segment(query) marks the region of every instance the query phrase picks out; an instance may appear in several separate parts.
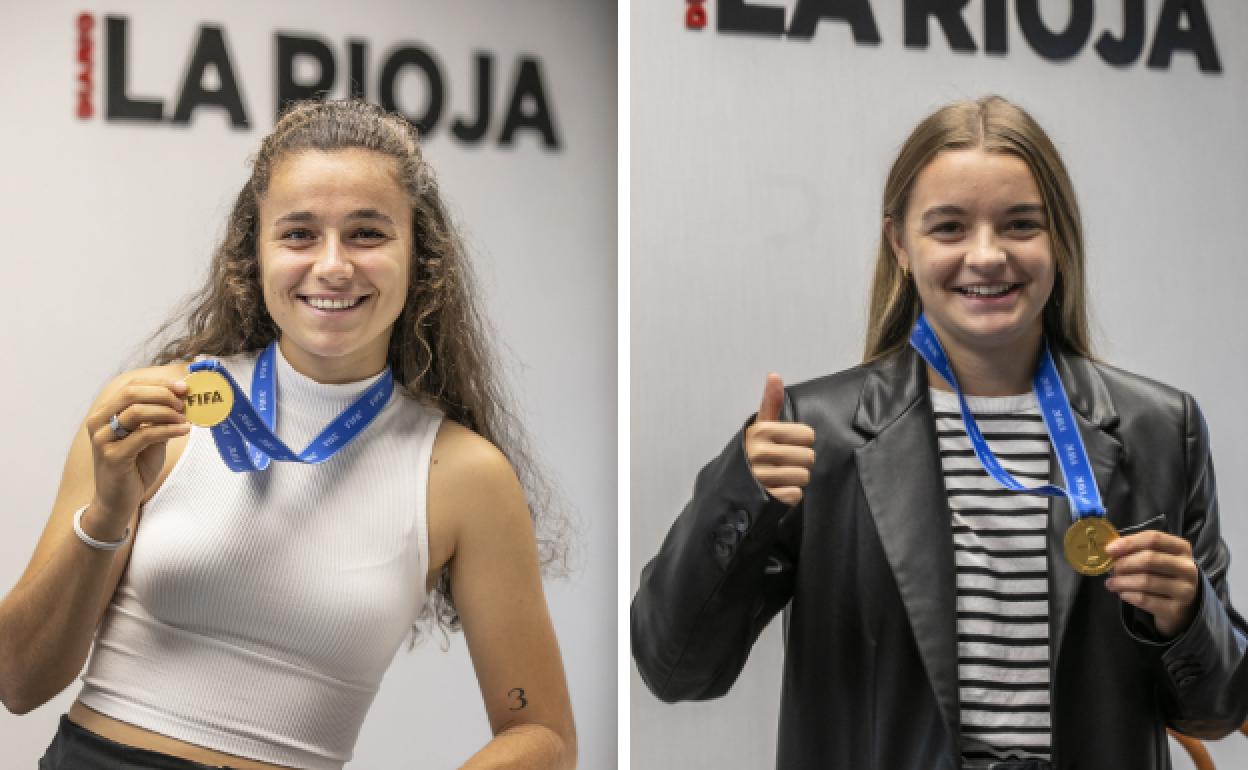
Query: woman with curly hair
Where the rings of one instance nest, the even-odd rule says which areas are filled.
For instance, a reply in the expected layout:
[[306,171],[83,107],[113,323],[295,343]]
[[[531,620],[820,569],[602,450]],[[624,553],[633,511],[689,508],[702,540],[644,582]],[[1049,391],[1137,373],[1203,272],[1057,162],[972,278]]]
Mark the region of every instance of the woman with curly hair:
[[[542,568],[562,558],[562,530],[503,398],[499,372],[488,349],[465,256],[409,122],[361,101],[296,103],[265,139],[231,213],[207,283],[164,332],[173,334],[150,367],[122,374],[98,395],[73,443],[51,516],[24,574],[0,604],[0,694],[10,711],[23,714],[63,691],[88,661],[84,684],[39,767],[234,768],[340,768],[347,762],[382,676],[400,643],[422,623],[464,630],[494,737],[464,768],[566,768],[575,766],[575,733],[561,660],[541,585]],[[211,419],[195,413],[223,399]]]

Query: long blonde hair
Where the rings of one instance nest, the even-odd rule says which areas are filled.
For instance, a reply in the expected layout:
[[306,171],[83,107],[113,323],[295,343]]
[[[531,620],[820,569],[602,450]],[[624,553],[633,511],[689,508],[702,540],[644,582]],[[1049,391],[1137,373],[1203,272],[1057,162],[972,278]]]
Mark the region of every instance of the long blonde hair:
[[[161,364],[190,359],[197,355],[226,356],[264,349],[280,333],[263,302],[256,245],[259,207],[278,162],[292,154],[310,150],[366,149],[396,159],[400,181],[411,201],[413,242],[406,301],[391,334],[387,359],[395,380],[407,396],[425,400],[496,445],[514,466],[526,493],[538,535],[539,556],[547,574],[561,572],[566,565],[569,520],[566,512],[555,507],[553,491],[532,460],[522,428],[509,407],[500,369],[487,340],[487,326],[477,306],[473,276],[460,238],[443,204],[435,175],[423,157],[415,127],[404,118],[361,100],[312,101],[290,105],[263,142],[228,218],[224,238],[215,251],[207,281],[188,301],[186,309],[164,324],[153,338],[163,341],[153,363]],[[445,629],[458,629],[448,570],[444,569],[425,613]]]
[[[1077,354],[1092,358],[1088,327],[1082,222],[1072,184],[1057,150],[1041,127],[1021,108],[998,96],[987,96],[980,99],[947,104],[923,120],[905,141],[888,175],[883,196],[883,218],[902,224],[917,176],[941,151],[976,148],[1013,155],[1026,162],[1041,192],[1056,269],[1055,284],[1043,312],[1044,331],[1049,340]],[[901,269],[889,239],[882,229],[871,292],[864,361],[872,361],[904,347],[922,307],[914,284]]]

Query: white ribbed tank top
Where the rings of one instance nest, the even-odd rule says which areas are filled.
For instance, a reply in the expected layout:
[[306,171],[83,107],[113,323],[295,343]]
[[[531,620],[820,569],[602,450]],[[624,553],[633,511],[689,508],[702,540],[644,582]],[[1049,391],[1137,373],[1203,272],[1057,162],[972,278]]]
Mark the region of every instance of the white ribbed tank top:
[[[79,699],[92,710],[179,740],[251,759],[312,770],[337,770],[351,758],[357,735],[384,673],[425,602],[428,559],[426,492],[432,446],[443,415],[396,392],[380,415],[348,446],[322,465],[274,462],[262,473],[233,473],[220,460],[209,429],[193,428],[182,456],[163,485],[143,509],[128,566],[99,628]],[[277,367],[277,434],[297,453],[374,380],[325,386],[297,373],[279,353]],[[249,389],[255,355],[244,355],[222,361],[245,391]]]

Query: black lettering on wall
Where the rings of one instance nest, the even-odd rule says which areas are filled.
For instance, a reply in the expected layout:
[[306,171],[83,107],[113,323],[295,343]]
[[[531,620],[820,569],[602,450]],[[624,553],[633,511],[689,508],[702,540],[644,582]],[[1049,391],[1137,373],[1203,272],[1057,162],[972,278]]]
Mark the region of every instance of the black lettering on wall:
[[1123,33],[1121,38],[1114,38],[1108,30],[1102,33],[1095,46],[1097,51],[1105,62],[1114,66],[1125,67],[1134,63],[1142,52],[1145,41],[1145,17],[1144,0],[1123,0]]
[[[218,26],[202,25],[172,119],[173,124],[188,124],[194,110],[203,106],[222,106],[229,114],[231,125],[235,128],[248,128],[249,124],[226,45],[223,29]],[[213,91],[203,87],[204,74],[209,66],[215,68],[220,86]]]
[[984,7],[984,53],[1003,55],[1008,52],[1008,39],[1007,18],[1008,12],[1005,0],[985,0]]
[[[519,70],[508,107],[499,140],[500,145],[509,146],[513,143],[515,133],[522,129],[539,131],[547,149],[558,149],[560,145],[553,123],[553,117],[546,99],[538,61],[524,56],[520,61]],[[533,107],[531,111],[524,111],[526,102],[532,102]]]
[[1072,58],[1082,49],[1090,36],[1093,20],[1093,7],[1092,0],[1071,0],[1070,20],[1062,32],[1054,32],[1045,25],[1038,8],[1039,0],[1018,0],[1017,9],[1019,25],[1027,42],[1041,57],[1054,61],[1060,61]]
[[477,53],[475,57],[477,90],[476,109],[476,120],[470,123],[464,119],[468,116],[460,115],[452,123],[451,131],[456,138],[469,143],[479,142],[485,136],[489,126],[492,95],[492,74],[493,56],[488,53]]
[[[316,38],[280,34],[276,35],[277,50],[276,54],[277,86],[276,113],[278,118],[290,102],[303,99],[322,98],[332,89],[336,76],[336,66],[333,54],[328,44]],[[294,68],[296,58],[302,56],[315,60],[319,67],[317,78],[313,82],[302,83],[295,81]]]
[[[422,48],[411,46],[396,49],[384,63],[380,79],[380,103],[387,111],[397,111],[405,115],[416,127],[421,137],[427,136],[435,126],[443,109],[445,89],[440,68],[432,56]],[[424,74],[428,88],[426,104],[422,115],[403,113],[395,97],[395,87],[398,74],[408,66],[417,68]]]
[[944,32],[952,50],[963,52],[976,52],[976,45],[961,13],[970,0],[906,0],[904,15],[904,43],[905,47],[927,48],[929,44],[928,23],[929,17],[936,18]]
[[[1172,55],[1177,50],[1186,50],[1195,54],[1200,72],[1218,73],[1222,71],[1209,22],[1202,0],[1166,0],[1159,17],[1156,33],[1147,63],[1149,68],[1164,69],[1169,67]],[[1188,27],[1180,28],[1180,22],[1185,15],[1188,20]]]
[[717,30],[721,32],[738,32],[762,35],[782,36],[784,32],[785,9],[781,7],[747,3],[743,0],[718,0],[716,16],[717,22]]
[[788,31],[789,37],[797,39],[812,39],[817,23],[824,18],[845,21],[850,25],[855,43],[860,44],[879,44],[881,40],[868,0],[799,0]]
[[367,42],[360,40],[349,40],[349,98],[366,99],[367,51]]
[[106,104],[106,116],[108,120],[131,120],[149,122],[161,122],[163,114],[163,103],[159,100],[148,100],[130,97],[127,92],[127,17],[107,16],[106,21],[107,93]]

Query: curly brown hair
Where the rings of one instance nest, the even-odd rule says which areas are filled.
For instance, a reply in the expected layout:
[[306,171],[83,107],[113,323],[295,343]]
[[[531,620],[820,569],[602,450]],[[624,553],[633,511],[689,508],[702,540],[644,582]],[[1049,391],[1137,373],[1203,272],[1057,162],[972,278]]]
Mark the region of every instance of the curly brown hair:
[[[388,363],[402,393],[435,405],[450,419],[478,433],[499,448],[513,465],[525,490],[537,533],[539,556],[546,575],[565,572],[570,524],[566,514],[553,506],[554,492],[532,459],[524,433],[506,398],[501,369],[487,340],[488,325],[476,305],[475,283],[461,239],[441,200],[435,174],[422,155],[416,129],[407,119],[361,100],[307,101],[292,103],[263,142],[229,216],[223,240],[214,252],[207,281],[153,337],[159,350],[152,360],[156,365],[188,360],[197,355],[226,356],[261,350],[278,337],[279,330],[263,303],[256,244],[259,206],[278,163],[292,153],[364,148],[396,159],[400,181],[411,201],[413,245],[406,302],[394,325],[389,342]],[[413,630],[413,643],[429,620],[446,631],[459,629],[448,571],[445,567],[424,614]]]

